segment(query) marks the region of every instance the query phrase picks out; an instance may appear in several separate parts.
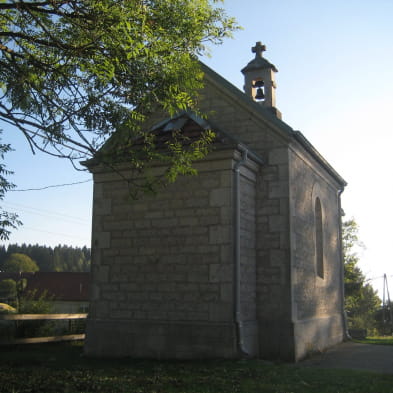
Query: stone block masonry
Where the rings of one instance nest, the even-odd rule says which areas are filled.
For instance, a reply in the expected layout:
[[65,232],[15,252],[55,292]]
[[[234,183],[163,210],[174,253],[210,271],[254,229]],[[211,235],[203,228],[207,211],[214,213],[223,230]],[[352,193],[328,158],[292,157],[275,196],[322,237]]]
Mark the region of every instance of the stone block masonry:
[[[209,356],[236,357],[233,293],[234,268],[233,261],[233,150],[218,153],[199,165],[198,177],[182,177],[174,184],[162,189],[157,196],[144,196],[142,201],[131,202],[127,196],[128,186],[105,175],[96,174],[96,183],[101,197],[111,201],[111,209],[101,209],[102,201],[97,206],[94,239],[99,245],[105,238],[105,244],[95,250],[99,263],[93,270],[96,294],[92,302],[88,329],[87,352],[93,355],[105,352],[109,341],[107,328],[117,332],[111,344],[113,352],[120,356],[126,346],[135,356],[184,357],[186,352],[191,350],[186,357]],[[244,248],[242,259],[243,276],[242,292],[245,300],[242,304],[244,321],[255,321],[255,253],[253,249],[255,241],[255,187],[250,180],[241,180],[245,186],[242,209],[242,241]],[[147,346],[143,352],[140,342],[142,336],[146,338]],[[99,336],[105,341],[100,349],[91,343],[100,341]]]

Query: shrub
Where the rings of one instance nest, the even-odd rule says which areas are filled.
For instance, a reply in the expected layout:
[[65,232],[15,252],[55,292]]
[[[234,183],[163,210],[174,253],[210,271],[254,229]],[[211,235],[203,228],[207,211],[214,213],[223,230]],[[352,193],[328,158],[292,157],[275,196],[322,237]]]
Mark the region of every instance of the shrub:
[[15,302],[17,298],[17,283],[12,279],[5,279],[1,281],[0,282],[0,301],[7,302],[5,303]]
[[[26,293],[20,297],[19,306],[19,314],[47,314],[52,312],[52,305],[46,291],[37,296],[37,290],[33,290]],[[33,320],[35,321],[21,321],[18,325],[17,331],[16,333],[17,337],[36,337],[52,335],[54,331],[54,321]]]

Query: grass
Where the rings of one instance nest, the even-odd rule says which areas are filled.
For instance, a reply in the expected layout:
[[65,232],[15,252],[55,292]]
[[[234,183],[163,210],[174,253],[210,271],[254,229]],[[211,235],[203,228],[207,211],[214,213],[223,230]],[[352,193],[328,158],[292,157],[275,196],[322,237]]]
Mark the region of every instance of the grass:
[[364,372],[307,368],[291,365],[273,364],[258,360],[236,361],[225,360],[199,361],[152,361],[127,359],[119,360],[106,360],[88,359],[84,357],[82,345],[68,344],[55,344],[37,345],[2,348],[0,358],[0,393],[7,393],[91,393],[96,392],[109,393],[255,393],[361,393],[382,393],[393,392],[393,376]]
[[352,340],[359,343],[369,344],[380,345],[393,345],[393,337],[391,336],[380,336],[376,337],[367,337],[364,339],[356,340]]

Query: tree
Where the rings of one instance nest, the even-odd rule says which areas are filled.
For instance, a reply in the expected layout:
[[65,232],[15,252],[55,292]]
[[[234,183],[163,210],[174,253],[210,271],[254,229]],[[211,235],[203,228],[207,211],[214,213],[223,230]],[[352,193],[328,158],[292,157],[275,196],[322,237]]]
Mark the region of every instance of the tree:
[[343,244],[344,266],[344,275],[345,285],[346,301],[350,303],[351,301],[351,296],[359,292],[365,280],[365,277],[359,267],[357,266],[359,259],[356,249],[364,247],[358,237],[359,226],[353,218],[343,223],[342,227],[343,229]]
[[[135,136],[140,136],[140,124],[151,111],[160,108],[169,113],[189,108],[196,108],[197,91],[201,86],[202,76],[195,56],[206,52],[206,43],[220,43],[237,28],[233,19],[226,16],[223,10],[214,6],[219,0],[213,0],[213,6],[208,0],[96,0],[28,1],[5,0],[0,3],[0,87],[3,93],[0,103],[0,118],[23,132],[33,150],[38,149],[60,157],[66,157],[75,160],[97,156],[97,152],[110,135],[116,131],[123,134],[116,146],[129,146]],[[143,159],[154,149],[154,142],[149,139],[146,143]],[[141,161],[135,153],[129,160],[135,168],[140,169]]]
[[35,262],[31,258],[24,254],[18,253],[12,253],[6,260],[4,264],[4,270],[7,272],[35,272],[39,271],[39,268]]
[[[9,190],[15,187],[15,185],[9,182],[6,177],[12,174],[12,172],[8,170],[3,162],[4,160],[4,155],[11,150],[11,146],[8,144],[4,144],[0,143],[0,201],[4,200],[5,193]],[[12,229],[16,229],[21,223],[18,219],[17,214],[5,211],[0,207],[0,240],[6,240],[8,239]],[[0,134],[1,136],[1,129]]]
[[91,255],[90,249],[86,247],[81,248],[62,245],[59,245],[53,248],[46,246],[26,244],[19,245],[17,244],[9,244],[6,249],[4,246],[0,248],[0,270],[4,270],[3,266],[9,255],[14,253],[25,254],[35,261],[40,271],[48,272],[53,271],[86,272],[90,271]]
[[[227,17],[224,11],[216,6],[221,0],[73,0],[48,1],[1,0],[0,5],[0,120],[14,126],[24,134],[33,152],[37,149],[61,158],[69,158],[77,168],[81,159],[93,158],[109,166],[127,151],[127,159],[131,167],[141,172],[150,160],[163,159],[168,166],[167,181],[174,181],[179,174],[193,174],[192,161],[203,157],[208,151],[207,147],[214,137],[208,130],[199,140],[184,149],[175,136],[169,143],[165,153],[156,149],[153,136],[142,132],[140,126],[150,113],[158,109],[170,114],[186,109],[197,110],[197,93],[202,84],[202,76],[196,57],[207,52],[206,43],[219,44],[237,28],[233,18]],[[139,190],[152,190],[158,181],[147,176],[143,182],[130,182],[130,191],[135,197]],[[4,213],[3,228],[15,227],[16,217]],[[116,131],[117,137],[105,151],[98,154],[103,145]],[[143,149],[131,149],[137,137],[143,138]]]
[[[2,267],[4,262],[7,255],[6,247],[3,245],[4,246],[0,246],[0,271],[2,271]],[[1,229],[1,225],[0,227]]]
[[376,314],[380,306],[381,301],[377,295],[377,293],[367,281],[361,270],[357,265],[359,261],[359,257],[356,250],[357,247],[364,247],[358,236],[359,226],[353,218],[343,223],[343,243],[344,265],[345,301],[345,306],[347,313],[350,328],[359,328],[373,330],[376,328]]

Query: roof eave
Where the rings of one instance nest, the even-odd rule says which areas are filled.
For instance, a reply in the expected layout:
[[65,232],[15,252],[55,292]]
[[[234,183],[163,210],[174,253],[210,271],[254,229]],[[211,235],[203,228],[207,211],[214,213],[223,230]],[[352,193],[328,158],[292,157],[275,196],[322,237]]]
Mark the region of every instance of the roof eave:
[[325,169],[340,185],[343,188],[347,186],[347,183],[338,173],[327,161],[318,151],[308,140],[300,131],[294,131],[293,135],[295,140],[299,142],[313,157],[316,160],[322,165]]

